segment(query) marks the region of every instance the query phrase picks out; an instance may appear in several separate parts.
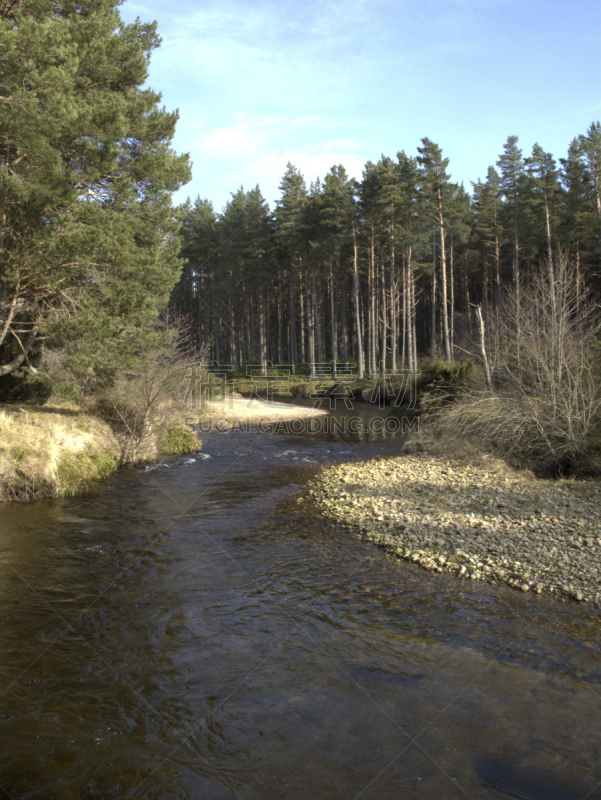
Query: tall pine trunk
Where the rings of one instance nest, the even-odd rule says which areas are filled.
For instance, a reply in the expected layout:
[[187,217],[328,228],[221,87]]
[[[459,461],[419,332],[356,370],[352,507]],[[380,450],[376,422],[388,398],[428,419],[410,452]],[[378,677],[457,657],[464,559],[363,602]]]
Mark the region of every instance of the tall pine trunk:
[[304,279],[306,303],[307,326],[308,342],[308,357],[310,373],[311,378],[315,378],[315,341],[314,332],[313,313],[311,299],[309,289],[309,284],[307,272],[305,270]]
[[550,295],[551,299],[553,319],[556,320],[556,305],[555,282],[553,259],[552,250],[551,237],[550,214],[547,193],[545,190],[544,195],[545,218],[546,224],[547,254],[549,278]]
[[296,370],[298,361],[297,354],[297,343],[296,318],[294,276],[294,269],[291,263],[290,268],[289,302],[290,323],[289,332],[290,364],[292,364]]
[[312,274],[312,303],[314,315],[314,325],[316,338],[317,354],[317,359],[320,364],[323,364],[324,360],[324,356],[322,330],[319,298],[317,290],[315,271],[313,269]]
[[303,280],[303,276],[302,272],[299,272],[299,299],[300,303],[299,312],[300,342],[300,359],[302,363],[306,363],[308,359],[307,357],[306,340],[305,311],[305,305],[307,302],[306,289]]
[[336,303],[333,263],[333,259],[330,255],[329,264],[329,281],[330,307],[331,343],[331,357],[334,373],[337,359],[337,326]]
[[403,258],[402,281],[402,316],[401,320],[402,342],[400,364],[402,370],[405,369],[407,354],[407,277],[406,254]]
[[259,333],[260,360],[261,370],[264,375],[267,373],[267,337],[266,326],[265,303],[263,292],[259,292],[258,301],[258,307],[259,317],[258,321]]
[[397,297],[396,274],[395,232],[394,225],[394,210],[391,217],[391,247],[390,270],[390,318],[391,340],[390,344],[391,352],[391,367],[393,374],[396,370],[398,347],[397,316]]
[[449,333],[448,310],[447,283],[447,267],[445,243],[445,236],[443,214],[442,195],[442,191],[439,187],[438,192],[439,229],[440,243],[441,265],[442,317],[443,339],[446,360],[450,361],[452,357],[451,353]]
[[342,351],[345,368],[348,369],[349,363],[348,321],[347,316],[347,287],[346,280],[341,281],[341,313],[340,311],[341,325]]
[[353,288],[356,326],[357,348],[358,376],[361,380],[364,376],[364,366],[363,343],[361,319],[360,309],[359,294],[358,254],[358,248],[356,232],[354,223],[352,223],[353,251]]
[[449,254],[449,326],[450,348],[451,358],[454,358],[454,311],[455,307],[454,284],[454,244],[452,235],[451,234]]
[[431,328],[430,332],[431,344],[431,362],[435,364],[437,355],[436,350],[436,312],[437,290],[436,257],[436,246],[433,236],[432,249],[432,283],[431,306]]
[[[381,339],[380,362],[381,365],[385,365],[387,356],[387,313],[386,290],[385,270],[384,265],[383,255],[381,251],[380,258],[380,283],[381,305]],[[380,369],[380,364],[378,368]]]
[[377,322],[375,302],[375,291],[374,287],[375,277],[375,254],[374,231],[374,224],[372,220],[370,227],[370,246],[369,251],[367,299],[368,307],[368,320],[367,343],[368,352],[367,365],[368,373],[371,377],[375,373],[376,351]]
[[412,260],[412,249],[410,246],[409,251],[409,280],[410,300],[409,311],[410,309],[409,320],[409,328],[411,345],[410,350],[412,357],[410,365],[410,369],[412,373],[417,372],[417,343],[416,320],[415,277]]

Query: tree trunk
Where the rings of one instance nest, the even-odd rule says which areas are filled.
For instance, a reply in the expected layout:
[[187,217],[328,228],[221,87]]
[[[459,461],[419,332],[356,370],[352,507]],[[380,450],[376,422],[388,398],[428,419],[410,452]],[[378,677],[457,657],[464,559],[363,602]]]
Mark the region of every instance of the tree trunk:
[[416,319],[417,315],[416,310],[415,285],[415,276],[412,263],[412,258],[411,247],[410,249],[410,258],[411,258],[409,271],[410,279],[410,325],[413,359],[411,367],[410,366],[412,373],[416,373],[418,365],[417,354],[417,342]]
[[446,360],[450,361],[452,357],[451,354],[449,334],[448,311],[447,286],[447,266],[446,261],[445,238],[442,201],[442,191],[439,187],[438,193],[439,228],[441,261],[441,281],[442,299],[441,303],[442,309],[442,317],[443,339]]
[[601,250],[601,176],[597,173],[594,177],[594,181],[596,201],[596,208],[598,221],[599,231],[599,238],[600,252]]
[[401,320],[402,340],[400,363],[401,370],[405,369],[407,350],[407,276],[406,255],[404,254],[403,258],[402,281],[402,316]]
[[277,318],[278,330],[277,334],[278,350],[278,363],[283,364],[283,354],[284,350],[283,345],[283,319],[282,296],[282,276],[280,271],[278,274],[278,284],[277,307]]
[[300,303],[299,316],[300,340],[300,359],[302,363],[307,363],[306,335],[305,322],[305,305],[307,301],[306,293],[306,289],[303,283],[302,273],[299,273],[300,280],[299,283],[299,299]]
[[451,237],[449,255],[449,325],[450,347],[451,358],[454,358],[454,311],[455,307],[454,286],[454,244],[452,234]]
[[381,303],[381,323],[382,327],[381,334],[381,343],[380,362],[379,369],[381,368],[381,364],[385,364],[387,355],[387,309],[386,296],[385,271],[383,257],[381,252],[380,259],[380,263],[381,269],[380,273]]
[[315,343],[313,317],[313,312],[309,289],[309,285],[307,272],[305,270],[304,279],[306,302],[307,326],[308,348],[308,357],[310,373],[311,378],[315,378]]
[[483,368],[484,370],[487,388],[491,391],[493,389],[490,370],[485,345],[485,330],[481,307],[479,304],[476,308],[476,313],[479,331],[479,346]]
[[500,308],[501,302],[501,288],[500,265],[500,241],[497,233],[495,236],[495,267],[496,289],[496,303],[497,309]]
[[[514,270],[514,283],[516,294],[516,303],[519,312],[520,301],[520,278],[519,255],[518,226],[517,186],[514,190]],[[518,314],[518,321],[519,319],[519,313]]]
[[390,270],[390,318],[391,340],[390,344],[391,354],[391,367],[393,374],[396,370],[398,346],[397,317],[397,301],[396,268],[395,236],[394,219],[394,209],[391,216],[391,247]]
[[267,375],[267,353],[266,330],[265,307],[265,303],[263,294],[261,291],[258,298],[259,322],[260,357],[261,370],[263,375]]
[[556,319],[556,306],[555,283],[551,238],[550,217],[547,194],[545,190],[544,195],[545,216],[546,226],[547,252],[550,292],[552,308],[553,318]]
[[375,243],[374,224],[372,220],[370,227],[370,243],[368,273],[368,334],[367,338],[368,356],[368,373],[371,377],[375,373],[376,355],[377,319],[376,315],[375,294]]
[[467,256],[464,254],[462,262],[462,272],[464,295],[464,304],[468,322],[468,326],[470,337],[472,334],[472,329],[471,306],[469,296],[469,285],[467,267]]
[[289,344],[290,352],[290,362],[294,367],[296,371],[298,361],[297,354],[296,314],[294,298],[294,270],[291,264],[290,271],[289,303],[290,309],[290,321],[289,336],[290,340]]
[[346,280],[343,280],[341,284],[341,330],[342,344],[343,358],[345,366],[348,370],[349,360],[348,323],[347,316],[347,297]]
[[333,259],[330,255],[329,264],[329,281],[331,329],[331,357],[334,373],[337,360],[337,323],[336,306],[335,289],[333,265]]
[[430,334],[431,342],[431,362],[435,364],[437,355],[436,352],[436,311],[437,289],[436,258],[436,246],[434,240],[432,243],[432,265],[433,269],[432,274],[431,316],[431,330]]
[[236,337],[235,333],[236,329],[235,324],[235,316],[234,309],[231,297],[229,297],[228,300],[230,323],[230,359],[233,366],[236,367],[237,365]]
[[21,353],[11,361],[4,365],[0,366],[0,376],[4,376],[9,374],[19,368],[27,359],[27,358],[37,334],[37,330],[35,330],[25,337],[22,343],[19,339],[19,343],[21,346]]
[[357,352],[358,374],[359,379],[364,378],[364,363],[361,318],[360,314],[359,293],[358,256],[358,249],[356,232],[354,224],[352,222],[353,252],[353,286],[355,313],[357,342]]
[[312,274],[312,303],[314,315],[314,326],[316,338],[317,354],[317,359],[320,364],[324,364],[324,356],[322,330],[320,314],[320,305],[318,297],[315,273],[313,269]]

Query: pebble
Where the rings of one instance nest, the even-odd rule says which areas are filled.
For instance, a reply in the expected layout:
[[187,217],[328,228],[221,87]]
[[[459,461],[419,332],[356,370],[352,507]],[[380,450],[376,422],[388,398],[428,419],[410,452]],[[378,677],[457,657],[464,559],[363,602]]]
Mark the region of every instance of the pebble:
[[506,465],[492,459],[484,466],[424,453],[416,453],[395,458],[325,467],[307,487],[307,495],[324,515],[359,533],[393,555],[434,572],[452,574],[468,579],[506,585],[521,591],[548,592],[550,596],[582,602],[593,601],[601,608],[601,486],[599,482],[570,480],[556,481],[536,479],[532,475],[513,472]]

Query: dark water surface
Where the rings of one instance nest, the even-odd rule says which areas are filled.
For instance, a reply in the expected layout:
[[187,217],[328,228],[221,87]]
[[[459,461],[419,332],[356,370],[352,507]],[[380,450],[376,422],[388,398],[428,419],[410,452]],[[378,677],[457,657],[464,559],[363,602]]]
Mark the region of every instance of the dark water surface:
[[341,441],[326,435],[303,436],[203,433],[203,457],[179,459],[152,470],[122,475],[95,497],[0,508],[0,797],[80,799],[119,798],[371,799],[522,798],[526,800],[601,799],[601,615],[593,609],[428,573],[391,559],[354,536],[316,519],[297,499],[300,488],[322,463],[397,453],[396,442]]

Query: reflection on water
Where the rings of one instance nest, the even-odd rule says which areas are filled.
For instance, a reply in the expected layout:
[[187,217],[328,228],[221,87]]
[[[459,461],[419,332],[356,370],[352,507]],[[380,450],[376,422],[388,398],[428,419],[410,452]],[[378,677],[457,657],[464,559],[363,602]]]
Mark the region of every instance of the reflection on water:
[[0,509],[0,669],[0,786],[12,798],[303,798],[552,798],[601,798],[601,744],[599,739],[601,616],[594,610],[427,573],[390,559],[380,551],[317,519],[297,500],[300,487],[322,463],[397,452],[394,438],[385,444],[327,435],[233,434],[205,434],[204,459],[183,458],[147,472],[124,474],[96,497]]
[[390,406],[379,407],[377,403],[371,404],[332,397],[312,399],[278,397],[272,404],[276,413],[284,406],[294,405],[326,411],[327,415],[289,420],[270,416],[270,405],[258,409],[253,398],[247,398],[247,408],[255,414],[266,414],[263,421],[251,421],[236,416],[236,409],[225,404],[221,411],[210,416],[200,428],[201,436],[215,427],[222,431],[229,430],[232,424],[237,432],[251,433],[255,431],[271,434],[326,438],[336,442],[351,441],[355,443],[390,443],[410,433],[418,433],[420,422],[408,411],[392,415]]

